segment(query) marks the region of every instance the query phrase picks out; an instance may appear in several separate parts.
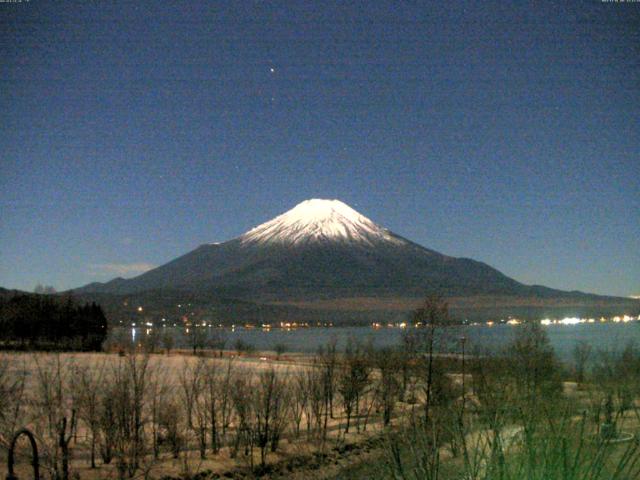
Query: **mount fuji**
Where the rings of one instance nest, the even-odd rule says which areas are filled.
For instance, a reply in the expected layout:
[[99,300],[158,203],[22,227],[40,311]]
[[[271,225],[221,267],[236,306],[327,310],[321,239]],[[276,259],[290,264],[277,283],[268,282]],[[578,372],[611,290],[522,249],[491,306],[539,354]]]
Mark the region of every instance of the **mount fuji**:
[[479,298],[483,304],[545,305],[551,302],[566,304],[601,304],[620,303],[623,299],[556,290],[540,286],[528,286],[508,277],[485,263],[466,258],[451,257],[416,244],[379,225],[338,200],[311,199],[303,202],[279,216],[250,230],[239,237],[219,244],[206,244],[163,265],[131,279],[118,278],[106,283],[92,283],[75,291],[80,294],[105,294],[128,295],[151,291],[183,292],[202,297],[220,296],[265,304],[336,309],[360,308],[402,310],[426,294],[436,293],[465,304],[477,304]]

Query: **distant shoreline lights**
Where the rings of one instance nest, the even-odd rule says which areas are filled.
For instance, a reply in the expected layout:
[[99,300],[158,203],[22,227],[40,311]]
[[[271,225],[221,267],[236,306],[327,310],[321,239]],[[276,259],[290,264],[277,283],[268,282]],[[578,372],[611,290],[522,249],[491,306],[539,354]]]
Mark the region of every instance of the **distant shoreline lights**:
[[621,316],[616,316],[608,318],[604,317],[601,317],[597,320],[593,318],[566,317],[561,319],[550,319],[548,318],[540,320],[541,325],[547,326],[552,325],[574,325],[587,323],[591,324],[596,322],[601,323],[606,323],[610,322],[615,323],[628,323],[634,321],[640,321],[640,314],[636,317],[628,315],[623,315]]
[[[611,317],[590,318],[566,317],[559,319],[555,319],[547,318],[539,320],[539,323],[544,326],[561,325],[567,326],[583,324],[608,323],[626,323],[640,321],[640,314],[636,317],[624,314]],[[527,320],[511,317],[507,319],[501,319],[496,321],[490,320],[483,322],[470,322],[466,320],[462,321],[459,325],[478,326],[485,326],[492,327],[495,325],[508,325],[515,326],[527,323]],[[418,328],[424,325],[419,322],[413,325],[409,325],[405,322],[387,324],[375,322],[371,324],[372,329],[389,328],[399,328],[404,329],[410,326]]]

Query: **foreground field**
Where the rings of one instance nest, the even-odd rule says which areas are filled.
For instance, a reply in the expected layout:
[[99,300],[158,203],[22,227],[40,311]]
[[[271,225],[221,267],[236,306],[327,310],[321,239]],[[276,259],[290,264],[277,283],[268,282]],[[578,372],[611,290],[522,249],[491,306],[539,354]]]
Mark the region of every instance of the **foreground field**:
[[[43,470],[53,478],[65,478],[63,457],[67,456],[68,470],[81,478],[182,477],[206,471],[212,474],[240,477],[260,471],[274,473],[279,467],[289,473],[293,467],[307,467],[339,452],[344,445],[363,442],[381,431],[383,420],[379,412],[379,393],[373,387],[378,375],[372,371],[365,372],[371,385],[349,393],[339,396],[339,371],[336,352],[329,352],[322,358],[290,355],[280,358],[268,353],[247,357],[225,352],[221,359],[218,352],[206,352],[197,356],[181,353],[169,355],[129,354],[6,354],[2,356],[2,378],[6,389],[13,389],[12,398],[3,398],[6,414],[2,419],[3,460],[0,475],[6,476],[6,449],[13,431],[25,426],[37,435]],[[21,478],[30,476],[26,442],[19,449],[18,473]],[[60,436],[68,438],[67,453],[61,447]]]
[[[487,479],[601,480],[640,478],[640,446],[638,442],[640,415],[640,353],[631,346],[618,352],[592,352],[586,344],[575,350],[573,365],[559,364],[540,325],[521,327],[510,346],[497,354],[482,353],[454,356],[433,356],[435,328],[414,329],[399,348],[378,350],[351,342],[343,353],[330,344],[314,355],[278,355],[270,351],[241,356],[233,352],[154,354],[134,351],[117,354],[7,354],[0,356],[0,431],[4,466],[11,437],[23,426],[35,433],[44,478],[60,479],[137,478],[300,478]],[[30,478],[30,455],[25,440],[18,443],[17,477]]]

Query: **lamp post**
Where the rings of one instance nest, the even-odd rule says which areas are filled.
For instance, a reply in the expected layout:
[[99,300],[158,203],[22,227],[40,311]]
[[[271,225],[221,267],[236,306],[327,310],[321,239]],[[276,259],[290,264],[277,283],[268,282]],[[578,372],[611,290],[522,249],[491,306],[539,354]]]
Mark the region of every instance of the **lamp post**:
[[462,395],[463,407],[464,409],[465,393],[465,348],[466,338],[464,335],[460,337],[461,346],[462,360]]

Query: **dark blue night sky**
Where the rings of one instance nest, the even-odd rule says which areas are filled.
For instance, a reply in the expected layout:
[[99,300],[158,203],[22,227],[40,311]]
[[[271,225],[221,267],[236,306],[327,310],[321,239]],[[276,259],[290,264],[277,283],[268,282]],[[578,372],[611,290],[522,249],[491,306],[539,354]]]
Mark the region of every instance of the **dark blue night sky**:
[[131,276],[182,254],[203,243],[228,240],[309,198],[338,198],[375,221],[412,240],[443,253],[482,260],[524,283],[618,295],[640,294],[640,3],[560,2],[303,2],[115,1],[85,2],[35,0],[0,4],[0,146],[0,286],[31,290],[39,282],[65,289],[122,275]]

